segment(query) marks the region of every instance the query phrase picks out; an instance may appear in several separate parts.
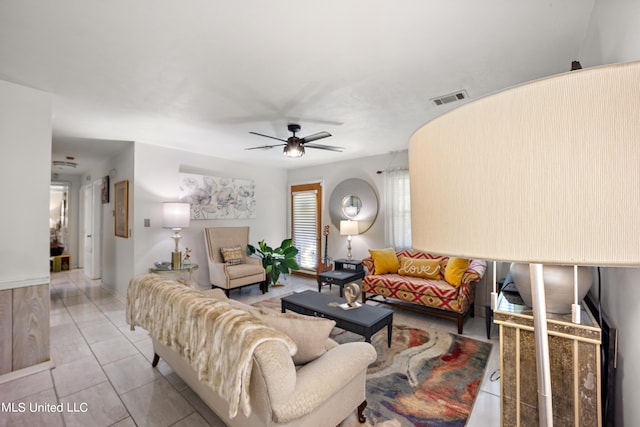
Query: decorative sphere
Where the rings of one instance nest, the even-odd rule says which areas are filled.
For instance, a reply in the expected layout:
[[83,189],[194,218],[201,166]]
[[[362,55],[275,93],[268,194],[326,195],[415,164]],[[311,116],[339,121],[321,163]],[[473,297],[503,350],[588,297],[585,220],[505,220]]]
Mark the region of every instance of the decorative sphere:
[[[551,265],[545,264],[543,267],[543,274],[546,308],[547,312],[559,314],[566,314],[571,313],[571,306],[574,301],[574,270],[573,266],[567,265]],[[511,263],[510,270],[511,277],[521,297],[526,304],[531,307],[532,303],[531,285],[529,264],[523,263]],[[592,273],[590,267],[578,267],[578,303],[580,303],[590,289],[592,282]]]

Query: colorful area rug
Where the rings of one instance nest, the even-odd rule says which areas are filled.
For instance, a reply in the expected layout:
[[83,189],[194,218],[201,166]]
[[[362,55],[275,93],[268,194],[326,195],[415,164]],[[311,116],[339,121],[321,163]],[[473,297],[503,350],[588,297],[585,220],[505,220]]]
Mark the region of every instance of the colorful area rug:
[[[491,348],[491,344],[433,329],[426,330],[393,322],[392,347],[387,347],[386,328],[373,336],[372,343],[378,352],[378,359],[370,365],[367,374],[367,406],[365,413],[369,425],[443,427],[465,426],[480,387]],[[330,337],[340,343],[364,340],[361,336],[335,328]],[[280,299],[271,299],[256,304],[280,311]]]

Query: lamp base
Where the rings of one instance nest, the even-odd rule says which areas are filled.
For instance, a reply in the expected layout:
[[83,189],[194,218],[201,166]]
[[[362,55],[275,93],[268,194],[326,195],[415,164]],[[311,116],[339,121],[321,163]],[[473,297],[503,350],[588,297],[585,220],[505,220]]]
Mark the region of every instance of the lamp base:
[[180,251],[173,251],[172,254],[171,261],[171,265],[172,269],[180,269],[182,266],[182,252]]

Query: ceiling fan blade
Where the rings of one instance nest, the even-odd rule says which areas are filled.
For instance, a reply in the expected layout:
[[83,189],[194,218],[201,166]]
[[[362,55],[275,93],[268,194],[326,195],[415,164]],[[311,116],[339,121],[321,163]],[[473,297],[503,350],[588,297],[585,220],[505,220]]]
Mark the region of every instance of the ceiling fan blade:
[[274,145],[269,145],[259,146],[255,147],[245,148],[245,150],[249,150],[264,149],[270,149],[275,147],[284,146],[287,144],[276,144]]
[[305,144],[306,143],[324,138],[333,136],[328,132],[324,131],[323,131],[301,138],[301,143]]
[[279,138],[263,134],[255,132],[250,132],[248,133],[256,135],[273,139],[285,142],[287,142],[288,141],[280,138]]
[[345,149],[343,147],[333,146],[324,145],[310,144],[305,144],[304,147],[306,148],[310,148],[321,149],[331,151],[341,152]]

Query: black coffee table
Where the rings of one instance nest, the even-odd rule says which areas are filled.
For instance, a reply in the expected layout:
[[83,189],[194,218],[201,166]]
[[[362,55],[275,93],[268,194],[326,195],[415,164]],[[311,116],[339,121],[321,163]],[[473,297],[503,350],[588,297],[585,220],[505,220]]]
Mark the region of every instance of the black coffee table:
[[387,336],[388,346],[391,346],[393,311],[386,308],[368,305],[364,304],[357,308],[347,310],[340,308],[339,305],[347,302],[342,298],[322,294],[309,290],[298,293],[294,293],[281,299],[281,309],[283,313],[288,309],[295,312],[306,315],[326,318],[336,321],[336,327],[364,336],[366,342],[371,342],[371,336],[387,325]]

